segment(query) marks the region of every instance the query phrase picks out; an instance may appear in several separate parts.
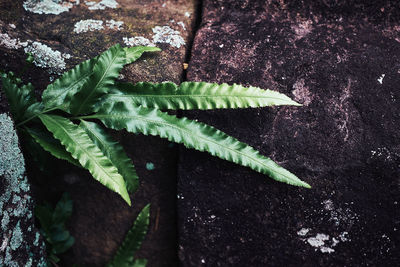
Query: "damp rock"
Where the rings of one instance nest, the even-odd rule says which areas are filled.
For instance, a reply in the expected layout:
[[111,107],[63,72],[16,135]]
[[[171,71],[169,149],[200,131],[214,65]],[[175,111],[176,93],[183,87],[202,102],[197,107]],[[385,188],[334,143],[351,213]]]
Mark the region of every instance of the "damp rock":
[[34,224],[34,219],[32,215],[34,207],[32,199],[30,196],[30,187],[25,172],[25,165],[23,157],[19,147],[18,138],[15,131],[13,121],[5,112],[0,115],[0,215],[1,226],[0,237],[0,266],[25,266],[29,261],[32,266],[45,266],[45,249],[43,241],[39,233]]

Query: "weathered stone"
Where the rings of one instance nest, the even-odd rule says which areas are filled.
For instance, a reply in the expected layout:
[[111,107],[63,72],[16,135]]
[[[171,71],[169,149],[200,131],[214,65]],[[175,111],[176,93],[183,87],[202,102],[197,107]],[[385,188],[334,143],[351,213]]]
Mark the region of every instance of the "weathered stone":
[[400,145],[400,89],[400,57],[399,4],[392,1],[377,1],[368,4],[361,1],[226,1],[204,1],[202,24],[196,35],[187,76],[188,80],[236,83],[277,90],[303,103],[303,107],[283,107],[230,111],[184,112],[188,116],[209,123],[258,149],[313,186],[310,190],[279,184],[258,173],[212,157],[208,154],[182,149],[180,156],[178,190],[179,255],[182,266],[353,266],[394,265],[399,262]]
[[[0,42],[0,68],[18,72],[24,64],[24,49],[36,51],[35,67],[24,74],[23,80],[32,82],[39,92],[61,72],[88,58],[95,56],[116,43],[126,46],[152,43],[164,50],[160,53],[146,54],[138,61],[125,68],[122,74],[123,79],[131,82],[142,81],[167,81],[180,82],[183,76],[183,65],[191,39],[196,15],[195,11],[197,0],[161,1],[131,1],[125,0],[99,1],[95,4],[85,1],[54,1],[50,8],[44,9],[42,3],[51,1],[38,1],[30,0],[25,2],[25,10],[22,1],[0,1],[0,33],[9,35],[7,45]],[[76,240],[75,244],[63,259],[63,264],[70,264],[74,263],[91,266],[103,265],[114,253],[141,208],[151,201],[151,220],[150,231],[139,256],[149,259],[149,266],[175,265],[177,261],[176,248],[176,160],[177,146],[170,147],[168,142],[157,138],[128,135],[124,133],[115,133],[115,137],[120,137],[127,153],[131,156],[141,179],[141,187],[133,199],[133,207],[128,207],[119,197],[94,180],[87,172],[68,165],[62,166],[53,162],[47,164],[46,169],[54,169],[44,182],[40,182],[46,174],[38,173],[31,178],[37,182],[37,196],[58,199],[62,191],[69,191],[74,201],[74,210],[69,229]],[[154,163],[154,170],[146,169],[146,163]],[[34,46],[34,42],[42,44]]]
[[4,95],[0,93],[0,132],[0,266],[46,266],[45,249],[44,243],[37,228],[35,227],[33,214],[34,208],[31,189],[26,176],[24,158],[19,147],[19,143],[14,124],[7,111]]

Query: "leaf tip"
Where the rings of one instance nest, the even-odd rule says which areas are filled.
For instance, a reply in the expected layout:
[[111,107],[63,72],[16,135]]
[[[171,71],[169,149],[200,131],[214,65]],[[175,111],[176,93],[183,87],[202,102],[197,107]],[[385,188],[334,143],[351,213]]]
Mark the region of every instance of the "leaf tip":
[[131,206],[131,201],[129,196],[125,197],[126,196],[122,196],[126,203],[130,206]]

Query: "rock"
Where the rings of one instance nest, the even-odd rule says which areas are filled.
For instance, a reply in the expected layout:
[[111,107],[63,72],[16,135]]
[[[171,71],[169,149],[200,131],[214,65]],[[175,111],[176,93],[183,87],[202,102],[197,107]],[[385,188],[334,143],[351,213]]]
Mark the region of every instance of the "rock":
[[[156,82],[167,81],[180,82],[183,76],[183,66],[190,43],[195,22],[197,1],[148,1],[113,0],[109,1],[74,1],[26,0],[22,3],[14,1],[1,1],[0,6],[0,32],[6,42],[0,41],[0,68],[18,72],[24,64],[24,50],[32,52],[35,58],[35,68],[23,74],[23,80],[34,84],[39,94],[59,74],[84,60],[95,56],[116,43],[120,43],[124,46],[153,44],[161,48],[162,52],[155,54],[146,54],[138,61],[125,68],[121,76],[126,82],[151,81]],[[94,266],[104,265],[113,255],[139,212],[147,203],[151,202],[151,221],[150,230],[139,256],[150,260],[148,266],[176,265],[177,260],[176,247],[176,161],[177,146],[170,147],[169,143],[158,138],[128,135],[122,132],[113,134],[121,139],[126,151],[133,160],[141,181],[141,187],[132,200],[134,207],[129,207],[115,194],[97,182],[85,171],[50,160],[46,167],[54,171],[46,175],[36,170],[29,159],[28,164],[32,170],[32,178],[35,182],[37,195],[42,198],[57,200],[63,191],[69,191],[74,203],[74,209],[69,228],[76,241],[71,251],[63,257],[63,264],[71,265],[75,264]],[[146,170],[146,163],[153,163],[154,170]]]
[[4,99],[4,95],[0,93],[0,133],[0,266],[46,266],[46,254],[43,240],[39,232],[34,223],[34,203],[31,188],[26,175],[24,158],[20,150],[18,138],[15,129],[14,123],[6,110],[6,105]]
[[207,154],[184,149],[180,150],[178,190],[179,257],[182,266],[281,266],[394,265],[399,262],[400,148],[399,144],[400,102],[400,56],[399,4],[388,1],[376,1],[370,4],[359,1],[223,1],[204,1],[202,23],[195,37],[187,78],[196,81],[239,83],[277,90],[302,103],[303,107],[280,107],[257,109],[184,112],[186,116],[208,123],[251,145],[313,186],[310,190],[281,184],[248,169],[214,158]]

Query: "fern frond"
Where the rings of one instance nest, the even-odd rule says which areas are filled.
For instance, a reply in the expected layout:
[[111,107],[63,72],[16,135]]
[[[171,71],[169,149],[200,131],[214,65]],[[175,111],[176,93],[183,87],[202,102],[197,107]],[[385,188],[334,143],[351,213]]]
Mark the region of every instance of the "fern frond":
[[148,261],[145,259],[136,259],[130,267],[146,267]]
[[93,68],[97,61],[99,56],[85,61],[79,64],[67,72],[66,72],[59,78],[52,83],[47,86],[42,95],[42,100],[44,104],[46,109],[58,108],[59,109],[68,112],[70,112],[71,97],[79,91],[82,85],[86,83],[93,73]]
[[107,264],[108,267],[120,267],[145,266],[147,262],[146,260],[138,260],[134,261],[134,256],[137,251],[140,247],[146,235],[148,229],[150,212],[150,204],[147,204],[142,210],[136,219],[133,226],[129,231],[126,236],[122,244],[117,251],[112,261]]
[[81,120],[80,126],[88,135],[91,139],[100,149],[103,153],[112,163],[118,170],[120,174],[124,177],[126,184],[128,192],[134,193],[138,187],[138,183],[139,179],[134,166],[131,160],[124,151],[122,146],[117,142],[101,127],[97,123]]
[[119,73],[125,64],[126,62],[126,54],[124,49],[118,44],[117,44],[100,55],[93,69],[93,74],[86,81],[78,92],[72,96],[70,105],[72,114],[83,114],[93,112],[93,107],[97,100],[108,91],[108,87],[114,84],[114,80],[118,77]]
[[24,85],[20,86],[8,75],[2,72],[1,77],[2,83],[2,87],[4,91],[8,101],[10,110],[16,123],[29,116],[28,111],[27,113],[28,108],[34,104],[37,104],[37,100],[35,99],[34,92],[34,88],[31,83]]
[[56,115],[51,115],[41,114],[39,117],[48,130],[53,133],[54,137],[59,140],[69,153],[71,153],[72,157],[78,160],[83,167],[89,170],[93,177],[101,183],[113,191],[121,195],[122,198],[130,205],[131,203],[125,184],[123,177],[118,172],[118,170],[106,156],[102,152],[89,137],[84,130],[67,119]]
[[297,186],[310,187],[308,184],[302,181],[293,174],[278,165],[270,159],[260,154],[256,150],[219,130],[206,124],[193,121],[186,118],[179,118],[160,111],[156,109],[151,109],[133,106],[122,102],[104,104],[97,114],[85,117],[99,119],[108,127],[117,130],[125,129],[130,132],[137,133],[142,133],[146,135],[157,135],[170,141],[184,144],[186,147],[208,152],[212,155],[237,164],[248,167],[258,172],[265,174],[278,181]]
[[65,150],[65,147],[61,144],[59,140],[55,139],[49,132],[42,131],[34,128],[28,128],[26,127],[25,129],[29,134],[44,150],[48,152],[55,157],[59,159],[65,160],[76,166],[80,167],[81,166],[79,162],[75,159],[73,158],[69,152]]
[[138,46],[136,47],[127,47],[123,48],[126,53],[126,63],[124,64],[128,64],[132,63],[141,57],[144,52],[156,52],[161,51],[161,49],[156,47],[150,47]]
[[275,91],[269,90],[265,90],[255,87],[246,87],[236,84],[231,85],[201,82],[184,82],[179,86],[171,82],[158,83],[140,82],[135,84],[127,83],[117,83],[111,92],[105,96],[102,102],[111,102],[128,101],[132,104],[150,108],[169,109],[175,110],[180,109],[188,110],[191,109],[199,109],[203,110],[212,109],[261,107],[279,105],[300,105],[285,95]]

